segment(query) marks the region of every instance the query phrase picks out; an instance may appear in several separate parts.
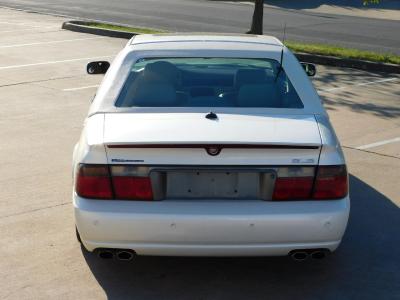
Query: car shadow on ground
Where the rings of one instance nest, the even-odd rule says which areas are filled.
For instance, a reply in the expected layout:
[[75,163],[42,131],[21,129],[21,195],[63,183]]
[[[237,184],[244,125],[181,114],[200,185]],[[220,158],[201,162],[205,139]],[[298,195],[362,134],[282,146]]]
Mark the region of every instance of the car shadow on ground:
[[400,260],[399,256],[400,238],[398,231],[400,227],[400,209],[387,198],[376,190],[356,177],[350,176],[352,206],[349,226],[341,246],[336,253],[323,260],[308,260],[304,262],[296,262],[287,257],[267,258],[209,258],[139,257],[128,263],[111,260],[101,260],[91,253],[82,251],[88,265],[109,299],[266,299],[400,299]]
[[342,96],[342,98],[338,100],[339,99],[332,100],[329,95],[322,95],[321,97],[325,108],[328,112],[333,110],[337,110],[338,107],[345,107],[349,109],[354,112],[362,113],[366,114],[367,113],[376,116],[380,118],[391,119],[396,119],[400,117],[400,107],[397,105],[390,105],[383,103],[360,102],[358,103],[350,99],[354,98],[358,96],[356,93],[349,91],[345,91],[337,93],[338,96]]
[[[362,70],[350,69],[345,68],[339,72],[324,70],[313,79],[313,83],[317,85],[317,89],[320,88],[318,92],[323,102],[325,108],[329,111],[336,110],[340,107],[347,108],[354,112],[373,115],[380,118],[391,119],[396,119],[400,117],[400,108],[398,104],[395,100],[400,96],[400,91],[394,88],[398,77],[396,74],[374,73],[370,73]],[[369,90],[373,90],[375,86],[379,87],[381,94],[374,94],[374,96],[366,99],[374,99],[367,101],[364,97],[360,96],[360,91],[364,93]],[[374,86],[367,86],[363,87],[362,84],[375,81],[378,82],[380,80],[391,80],[387,82],[381,82]],[[392,95],[392,98],[388,97],[383,98],[384,93]],[[333,94],[329,93],[329,89],[334,89]],[[328,85],[328,92],[323,91]],[[365,78],[364,81],[359,81],[359,78]],[[349,70],[348,72],[344,70]]]

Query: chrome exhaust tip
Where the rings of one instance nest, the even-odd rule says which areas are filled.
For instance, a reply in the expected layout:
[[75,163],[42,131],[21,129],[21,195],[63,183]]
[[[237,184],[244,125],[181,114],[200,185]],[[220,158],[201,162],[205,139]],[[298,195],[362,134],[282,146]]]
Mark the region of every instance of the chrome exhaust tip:
[[305,261],[308,257],[309,256],[307,252],[305,251],[293,251],[290,256],[291,256],[292,259],[296,261]]
[[119,250],[121,251],[117,251],[116,256],[118,260],[125,261],[129,261],[133,259],[134,255],[135,255],[133,251],[127,250]]

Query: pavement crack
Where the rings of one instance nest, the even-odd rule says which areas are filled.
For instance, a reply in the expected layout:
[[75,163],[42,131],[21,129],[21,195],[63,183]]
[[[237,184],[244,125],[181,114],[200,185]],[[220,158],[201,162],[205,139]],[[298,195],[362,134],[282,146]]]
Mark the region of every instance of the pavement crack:
[[356,147],[343,146],[342,144],[342,148],[354,150],[368,153],[373,154],[380,156],[392,158],[400,160],[400,157],[384,154],[368,150],[355,148]]
[[69,201],[67,202],[66,202],[54,205],[43,207],[33,209],[26,211],[24,211],[12,214],[1,216],[0,215],[0,220],[5,219],[11,217],[27,214],[34,212],[35,212],[48,209],[57,207],[64,206],[72,203]]

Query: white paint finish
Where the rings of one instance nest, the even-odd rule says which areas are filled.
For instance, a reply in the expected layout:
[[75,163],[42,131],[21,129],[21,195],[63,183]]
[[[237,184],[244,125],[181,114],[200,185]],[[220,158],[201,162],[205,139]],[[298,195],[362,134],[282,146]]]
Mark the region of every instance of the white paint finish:
[[[310,145],[321,146],[321,141],[317,124],[314,117],[296,116],[257,116],[222,114],[218,114],[218,121],[209,120],[205,118],[205,114],[195,114],[191,113],[185,114],[117,114],[105,114],[104,141],[105,145],[120,144],[226,144]],[[106,148],[109,164],[113,159],[126,160],[143,160],[145,164],[157,164],[240,165],[267,165],[308,164],[317,165],[320,149],[223,149],[219,156],[209,156],[202,147],[198,149],[145,149]],[[298,163],[294,163],[293,159],[299,159]]]
[[103,164],[107,164],[107,159],[105,150],[103,144],[104,115],[99,114],[86,119],[84,125],[78,144],[74,148],[73,159],[73,163],[74,175],[77,166],[81,163]]
[[331,88],[319,90],[319,92],[332,92],[334,91],[348,89],[357,86],[363,86],[376,84],[381,83],[394,81],[400,79],[396,77],[392,77],[394,78],[387,78],[374,81],[370,81],[356,84],[353,84],[349,86],[344,86]]
[[369,144],[360,146],[355,149],[363,150],[373,148],[384,145],[393,143],[400,142],[400,137],[395,137],[397,138],[389,139],[385,140]]
[[68,88],[62,90],[66,92],[71,92],[81,90],[93,88],[97,88],[99,86],[98,84],[96,85],[84,86],[80,87]]
[[187,255],[217,255],[223,250],[227,251],[225,255],[233,254],[242,255],[285,255],[300,244],[300,248],[313,247],[329,242],[337,245],[341,239],[346,227],[349,211],[349,198],[332,201],[277,202],[250,200],[218,201],[207,200],[199,201],[175,201],[171,200],[154,202],[136,201],[96,201],[83,199],[75,195],[74,203],[77,226],[85,245],[91,250],[95,247],[107,247],[114,246],[133,249],[143,254],[181,255],[184,249],[188,250]]
[[42,42],[28,43],[22,44],[4,45],[0,45],[0,49],[7,48],[24,47],[40,45],[54,44],[61,43],[74,42],[79,41],[83,41],[100,39],[104,39],[104,37],[92,37],[90,38],[79,38],[75,39],[59,40]]
[[[258,36],[242,34],[228,34],[224,33],[220,34],[207,34],[201,33],[197,34],[189,33],[188,34],[182,33],[180,34],[168,33],[162,34],[151,34],[139,35],[130,40],[129,44],[136,47],[139,45],[146,45],[151,47],[151,49],[165,49],[165,47],[172,47],[176,49],[181,46],[193,49],[198,49],[206,45],[213,45],[213,43],[224,43],[225,46],[230,44],[233,48],[237,47],[240,48],[245,47],[248,49],[253,50],[258,47],[264,47],[263,49],[270,47],[282,47],[282,43],[275,37],[266,35]],[[200,45],[199,43],[205,43],[204,45]],[[176,44],[174,45],[165,45],[167,44]],[[251,46],[246,46],[251,43]],[[217,47],[221,49],[221,46]]]
[[317,121],[321,137],[322,147],[319,159],[319,165],[341,165],[345,164],[345,158],[342,150],[334,130],[327,116],[317,115],[315,117]]
[[309,145],[320,145],[321,141],[317,125],[314,116],[272,116],[237,114],[218,114],[218,120],[208,120],[203,113],[175,113],[165,114],[161,113],[129,114],[116,114],[105,114],[104,144],[126,144],[157,143],[161,144],[188,143],[223,143],[232,144],[239,143],[266,144]]
[[86,140],[88,145],[103,145],[104,125],[105,116],[100,114],[99,114],[86,119],[85,122],[85,127],[87,131],[87,138]]
[[64,60],[50,61],[35,63],[18,65],[4,66],[0,67],[0,71],[2,70],[15,69],[20,68],[33,67],[37,66],[54,64],[65,63],[79,61],[88,61],[92,60],[108,58],[112,57],[112,55],[105,55],[107,56],[88,57],[82,58],[78,58],[68,59]]

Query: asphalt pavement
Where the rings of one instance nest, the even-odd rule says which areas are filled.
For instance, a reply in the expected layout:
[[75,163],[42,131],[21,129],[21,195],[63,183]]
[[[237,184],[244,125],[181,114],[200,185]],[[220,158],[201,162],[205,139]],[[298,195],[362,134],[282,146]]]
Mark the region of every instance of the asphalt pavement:
[[0,252],[0,299],[266,299],[400,299],[400,260],[398,252],[400,245],[400,188],[398,179],[400,172],[400,76],[318,66],[318,73],[313,81],[323,100],[344,149],[350,173],[351,216],[348,228],[338,252],[321,261],[311,260],[301,263],[292,261],[289,257],[273,258],[179,258],[140,257],[131,262],[103,261],[81,249],[76,239],[71,198],[72,183],[71,164],[72,149],[79,137],[90,102],[103,76],[85,74],[86,63],[93,60],[111,60],[127,41],[61,30],[61,24],[65,18],[0,9],[0,141]]
[[[249,30],[252,16],[253,7],[245,3],[238,3],[202,0],[121,0],[117,1],[101,0],[51,0],[0,0],[0,6],[5,6],[53,14],[67,15],[71,18],[87,18],[130,25],[157,28],[173,31],[230,32],[243,33]],[[303,42],[327,43],[361,49],[400,54],[400,22],[396,20],[377,19],[302,10],[298,8],[312,8],[312,4],[320,6],[325,3],[336,1],[297,1],[305,4],[293,4],[293,10],[287,1],[282,1],[281,8],[278,1],[271,1],[275,6],[266,7],[264,14],[264,28],[265,34],[270,34],[282,39],[285,23],[287,39]],[[396,4],[392,7],[396,8],[400,5]],[[346,1],[346,3],[353,3],[354,1]],[[354,10],[351,6],[348,11]]]

